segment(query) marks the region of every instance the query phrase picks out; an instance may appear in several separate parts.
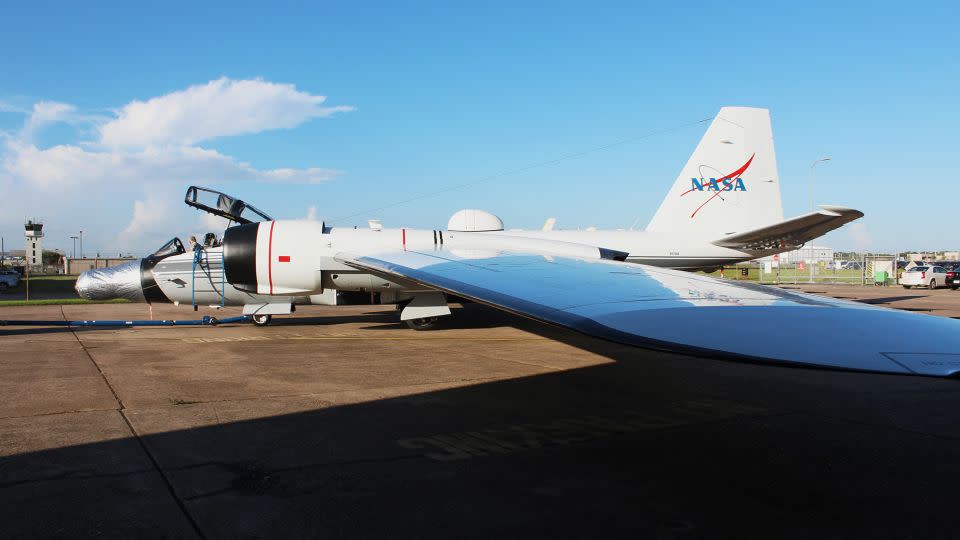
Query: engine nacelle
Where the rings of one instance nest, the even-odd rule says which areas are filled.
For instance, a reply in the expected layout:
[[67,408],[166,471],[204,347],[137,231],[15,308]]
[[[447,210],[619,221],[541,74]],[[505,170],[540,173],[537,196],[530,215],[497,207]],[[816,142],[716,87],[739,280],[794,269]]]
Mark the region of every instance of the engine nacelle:
[[322,222],[297,220],[280,220],[252,223],[230,227],[225,231],[223,241],[223,255],[226,280],[238,289],[258,294],[287,295],[309,294],[323,291],[321,260],[324,243],[324,226]]

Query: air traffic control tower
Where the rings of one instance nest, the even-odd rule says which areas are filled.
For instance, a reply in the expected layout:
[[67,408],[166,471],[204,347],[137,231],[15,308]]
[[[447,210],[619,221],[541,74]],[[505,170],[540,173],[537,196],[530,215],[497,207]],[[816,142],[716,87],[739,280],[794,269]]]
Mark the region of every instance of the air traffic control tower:
[[35,267],[42,266],[42,254],[43,224],[29,219],[25,225],[25,256],[26,264],[31,267]]

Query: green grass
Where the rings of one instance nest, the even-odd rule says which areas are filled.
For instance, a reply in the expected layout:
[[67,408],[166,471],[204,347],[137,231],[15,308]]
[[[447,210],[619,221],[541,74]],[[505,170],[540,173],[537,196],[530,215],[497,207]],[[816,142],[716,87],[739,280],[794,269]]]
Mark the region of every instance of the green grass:
[[[74,288],[77,276],[31,276],[29,280],[29,286],[31,294],[33,293],[46,295],[59,294],[64,298],[77,298]],[[17,286],[7,289],[5,293],[23,293],[26,288],[26,280],[22,278]]]
[[94,304],[118,304],[129,303],[129,300],[123,299],[114,299],[102,301],[95,301],[78,298],[64,298],[62,299],[50,299],[28,300],[6,300],[0,301],[0,307],[17,306],[52,305]]
[[79,298],[74,288],[78,276],[66,275],[39,275],[30,277],[29,286],[30,296],[39,298],[24,300],[26,289],[26,280],[21,280],[17,286],[4,290],[3,295],[17,296],[19,299],[0,300],[0,307],[13,306],[58,305],[89,304],[111,304],[130,303],[125,299],[116,299],[101,301],[95,301]]

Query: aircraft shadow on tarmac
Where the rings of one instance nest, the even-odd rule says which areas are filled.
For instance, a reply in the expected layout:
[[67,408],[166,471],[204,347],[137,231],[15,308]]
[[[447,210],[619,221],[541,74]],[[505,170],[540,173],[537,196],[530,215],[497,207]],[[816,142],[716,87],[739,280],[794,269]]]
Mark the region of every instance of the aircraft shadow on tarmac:
[[960,471],[960,426],[954,419],[960,403],[957,381],[772,367],[671,355],[608,343],[476,306],[467,306],[451,325],[513,324],[613,360],[596,366],[297,413],[31,452],[0,458],[0,514],[7,537],[88,536],[254,537],[515,537],[624,536],[662,538],[950,537],[955,533],[955,493]]
[[903,295],[899,296],[872,298],[854,299],[854,301],[867,304],[885,304],[926,297],[923,295]]

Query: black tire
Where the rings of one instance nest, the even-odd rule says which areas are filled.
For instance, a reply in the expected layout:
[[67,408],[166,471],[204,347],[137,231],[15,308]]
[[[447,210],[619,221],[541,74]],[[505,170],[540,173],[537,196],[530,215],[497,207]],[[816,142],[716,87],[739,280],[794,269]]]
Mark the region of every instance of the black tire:
[[928,288],[931,290],[933,290],[937,288],[937,283],[935,279],[931,279],[931,280],[929,283]]
[[262,314],[258,315],[253,315],[252,318],[253,323],[257,326],[264,327],[270,324],[272,319],[272,315],[266,314]]
[[5,282],[0,282],[0,291],[4,291],[7,290],[8,286],[9,285]]
[[951,286],[950,289],[953,290],[957,290],[960,286]]
[[911,289],[912,287],[912,285],[903,285],[903,288],[907,289]]
[[405,322],[409,328],[419,331],[429,330],[435,327],[439,317],[428,317],[426,318],[421,318],[406,320]]

